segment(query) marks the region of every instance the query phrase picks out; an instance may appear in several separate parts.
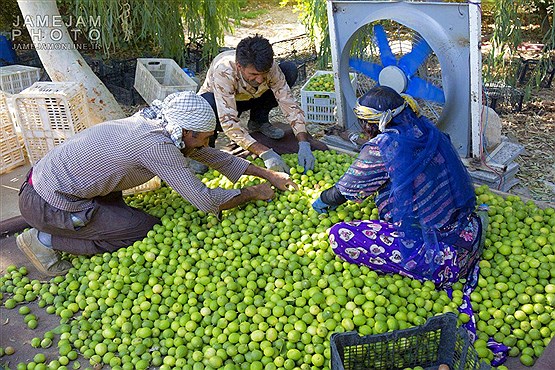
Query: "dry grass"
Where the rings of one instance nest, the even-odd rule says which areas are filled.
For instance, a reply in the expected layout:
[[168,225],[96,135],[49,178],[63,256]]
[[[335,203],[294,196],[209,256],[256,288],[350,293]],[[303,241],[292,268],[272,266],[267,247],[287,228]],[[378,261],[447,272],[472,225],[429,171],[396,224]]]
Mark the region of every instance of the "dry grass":
[[536,200],[555,202],[555,93],[552,87],[534,93],[530,102],[525,104],[521,112],[502,115],[502,133],[511,139],[516,141],[525,146],[525,152],[516,160],[520,167],[517,176],[521,183],[511,189],[512,193],[524,195]]

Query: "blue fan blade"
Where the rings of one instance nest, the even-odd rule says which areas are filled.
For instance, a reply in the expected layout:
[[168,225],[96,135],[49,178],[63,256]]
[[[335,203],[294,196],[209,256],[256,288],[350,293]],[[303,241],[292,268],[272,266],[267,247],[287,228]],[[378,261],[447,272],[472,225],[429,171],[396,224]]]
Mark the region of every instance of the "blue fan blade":
[[377,82],[379,78],[379,74],[383,67],[377,64],[365,61],[355,58],[350,58],[349,62],[349,66],[358,72],[362,73]]
[[445,102],[445,96],[443,90],[432,84],[422,79],[414,77],[409,80],[407,88],[405,92],[415,98],[420,98],[442,104],[446,103]]
[[390,48],[389,42],[385,31],[381,25],[374,25],[374,34],[380,53],[380,58],[383,66],[397,65],[397,61]]
[[425,61],[432,51],[432,50],[428,44],[424,39],[420,39],[417,43],[413,45],[412,51],[408,53],[399,59],[398,67],[402,69],[409,78],[414,75],[420,65]]

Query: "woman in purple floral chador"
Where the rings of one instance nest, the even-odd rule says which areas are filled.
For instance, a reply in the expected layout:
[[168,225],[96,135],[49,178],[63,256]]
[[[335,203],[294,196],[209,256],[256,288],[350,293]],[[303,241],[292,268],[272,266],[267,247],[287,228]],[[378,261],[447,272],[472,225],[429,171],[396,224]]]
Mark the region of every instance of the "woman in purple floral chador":
[[480,219],[475,212],[476,200],[473,186],[469,175],[447,135],[438,130],[429,119],[419,114],[416,102],[409,96],[399,94],[389,87],[377,86],[358,99],[354,112],[363,124],[366,131],[378,133],[361,147],[359,156],[336,184],[323,192],[313,204],[313,208],[320,213],[333,209],[349,200],[359,202],[372,195],[379,210],[379,220],[364,220],[338,223],[330,229],[329,239],[334,252],[348,262],[366,265],[377,271],[385,273],[397,273],[417,279],[433,281],[437,287],[448,287],[461,278],[465,278],[473,268],[479,256],[482,227]]

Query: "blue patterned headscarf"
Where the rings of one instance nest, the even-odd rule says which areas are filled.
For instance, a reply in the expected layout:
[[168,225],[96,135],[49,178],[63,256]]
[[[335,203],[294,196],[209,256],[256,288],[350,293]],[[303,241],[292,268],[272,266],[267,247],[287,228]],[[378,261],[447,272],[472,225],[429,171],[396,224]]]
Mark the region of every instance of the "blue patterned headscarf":
[[[407,104],[405,99],[392,89],[384,86],[376,86],[359,99],[359,105],[369,107],[378,113],[383,112],[388,122],[383,124],[384,132],[377,137],[377,142],[391,180],[390,204],[392,217],[395,222],[400,222],[406,232],[410,232],[416,227],[424,233],[433,232],[442,227],[467,217],[475,208],[475,194],[471,179],[458,154],[447,135],[443,133],[426,117],[416,115],[412,104]],[[378,118],[378,122],[384,119]]]
[[185,91],[170,94],[162,101],[158,100],[154,100],[150,107],[144,108],[140,113],[143,117],[158,120],[162,126],[169,134],[173,142],[179,149],[183,149],[184,145],[182,141],[183,129],[200,132],[211,132],[215,130],[216,126],[216,118],[213,110],[207,101],[202,97],[191,91]]

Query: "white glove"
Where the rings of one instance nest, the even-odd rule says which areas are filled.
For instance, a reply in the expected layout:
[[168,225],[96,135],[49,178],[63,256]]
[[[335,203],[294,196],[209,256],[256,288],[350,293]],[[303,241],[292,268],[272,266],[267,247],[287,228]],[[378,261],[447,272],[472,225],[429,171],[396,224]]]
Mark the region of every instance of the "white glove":
[[281,157],[271,149],[260,154],[260,158],[262,158],[267,169],[282,172],[289,173],[289,166],[287,166]]
[[311,147],[309,142],[305,141],[299,142],[298,161],[299,165],[304,168],[305,172],[309,170],[313,170],[315,161],[315,159],[311,151]]

